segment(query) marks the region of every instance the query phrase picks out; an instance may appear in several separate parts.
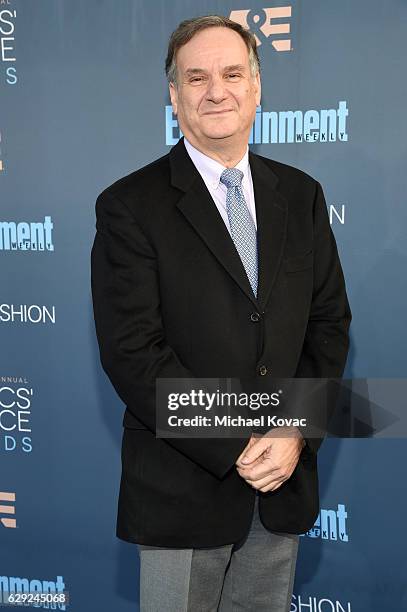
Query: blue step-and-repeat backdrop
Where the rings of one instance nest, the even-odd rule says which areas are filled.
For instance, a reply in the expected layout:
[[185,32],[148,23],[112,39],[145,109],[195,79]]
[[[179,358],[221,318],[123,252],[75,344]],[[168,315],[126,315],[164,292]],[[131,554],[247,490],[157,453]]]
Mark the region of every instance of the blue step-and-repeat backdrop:
[[[399,379],[405,376],[407,291],[406,200],[407,1],[403,0],[254,0],[216,1],[170,0],[0,0],[0,245],[1,267],[0,324],[0,594],[19,587],[45,593],[51,586],[69,591],[71,611],[138,611],[138,559],[136,547],[115,538],[123,406],[100,367],[93,322],[90,289],[90,252],[95,230],[94,203],[99,192],[115,180],[169,151],[179,137],[179,128],[170,108],[163,66],[169,34],[183,18],[218,12],[249,26],[257,36],[262,66],[263,95],[250,142],[253,151],[303,169],[322,182],[345,273],[353,316],[351,346],[346,373],[347,378]],[[407,511],[405,440],[399,439],[327,439],[319,452],[321,511],[314,528],[302,536],[291,612],[383,612],[407,609],[406,515]],[[45,607],[64,610],[62,603]]]

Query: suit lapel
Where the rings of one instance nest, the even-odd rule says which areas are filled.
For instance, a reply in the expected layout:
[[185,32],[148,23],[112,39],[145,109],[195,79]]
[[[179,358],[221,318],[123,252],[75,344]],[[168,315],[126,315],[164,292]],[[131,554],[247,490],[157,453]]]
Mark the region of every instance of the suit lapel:
[[200,236],[217,259],[251,301],[257,310],[263,311],[278,269],[286,232],[286,202],[275,189],[278,178],[260,158],[250,152],[249,157],[254,189],[258,232],[259,274],[258,297],[255,298],[239,255],[231,237],[201,176],[186,151],[182,138],[170,151],[171,184],[185,192],[177,203],[178,208]]
[[257,299],[260,311],[263,312],[265,308],[280,265],[282,255],[286,237],[287,225],[287,201],[276,188],[278,181],[278,177],[260,157],[249,151],[249,160],[252,176],[255,200],[257,223],[258,260],[259,270],[258,294]]

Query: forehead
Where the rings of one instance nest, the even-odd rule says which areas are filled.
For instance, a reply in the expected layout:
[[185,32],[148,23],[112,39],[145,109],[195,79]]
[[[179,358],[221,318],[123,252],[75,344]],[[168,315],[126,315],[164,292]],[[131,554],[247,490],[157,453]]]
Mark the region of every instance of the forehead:
[[224,66],[238,64],[249,65],[249,61],[248,50],[244,41],[240,35],[229,28],[221,27],[211,27],[203,30],[194,35],[193,38],[180,48],[177,53],[177,65],[180,70],[185,71],[192,68],[196,68],[209,69],[214,66]]

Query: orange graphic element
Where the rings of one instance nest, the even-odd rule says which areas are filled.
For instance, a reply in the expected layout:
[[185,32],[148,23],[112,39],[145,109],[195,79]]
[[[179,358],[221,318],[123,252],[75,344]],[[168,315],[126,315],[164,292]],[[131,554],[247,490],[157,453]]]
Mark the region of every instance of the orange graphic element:
[[292,14],[292,6],[279,7],[265,8],[257,10],[248,9],[231,11],[229,18],[246,28],[251,30],[255,37],[258,46],[266,42],[270,42],[273,48],[277,51],[288,51],[292,50],[290,38],[272,40],[273,36],[279,34],[290,34],[290,23],[283,23],[273,24],[271,20],[282,18],[290,18]]
[[[15,502],[16,497],[15,493],[7,492],[0,492],[0,502]],[[16,528],[16,519],[12,518],[0,517],[0,522],[4,527],[11,528]],[[0,505],[0,514],[15,514],[15,505]]]

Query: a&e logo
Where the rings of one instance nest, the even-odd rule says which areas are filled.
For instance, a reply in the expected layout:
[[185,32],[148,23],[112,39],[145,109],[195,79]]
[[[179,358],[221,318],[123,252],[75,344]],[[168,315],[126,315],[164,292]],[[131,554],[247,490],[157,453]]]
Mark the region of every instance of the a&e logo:
[[231,11],[229,18],[250,30],[255,35],[258,46],[264,43],[269,44],[277,51],[291,51],[292,49],[290,34],[290,23],[286,21],[284,22],[273,23],[274,20],[287,19],[291,18],[292,10],[292,6],[282,6],[255,10],[256,9],[235,10]]

